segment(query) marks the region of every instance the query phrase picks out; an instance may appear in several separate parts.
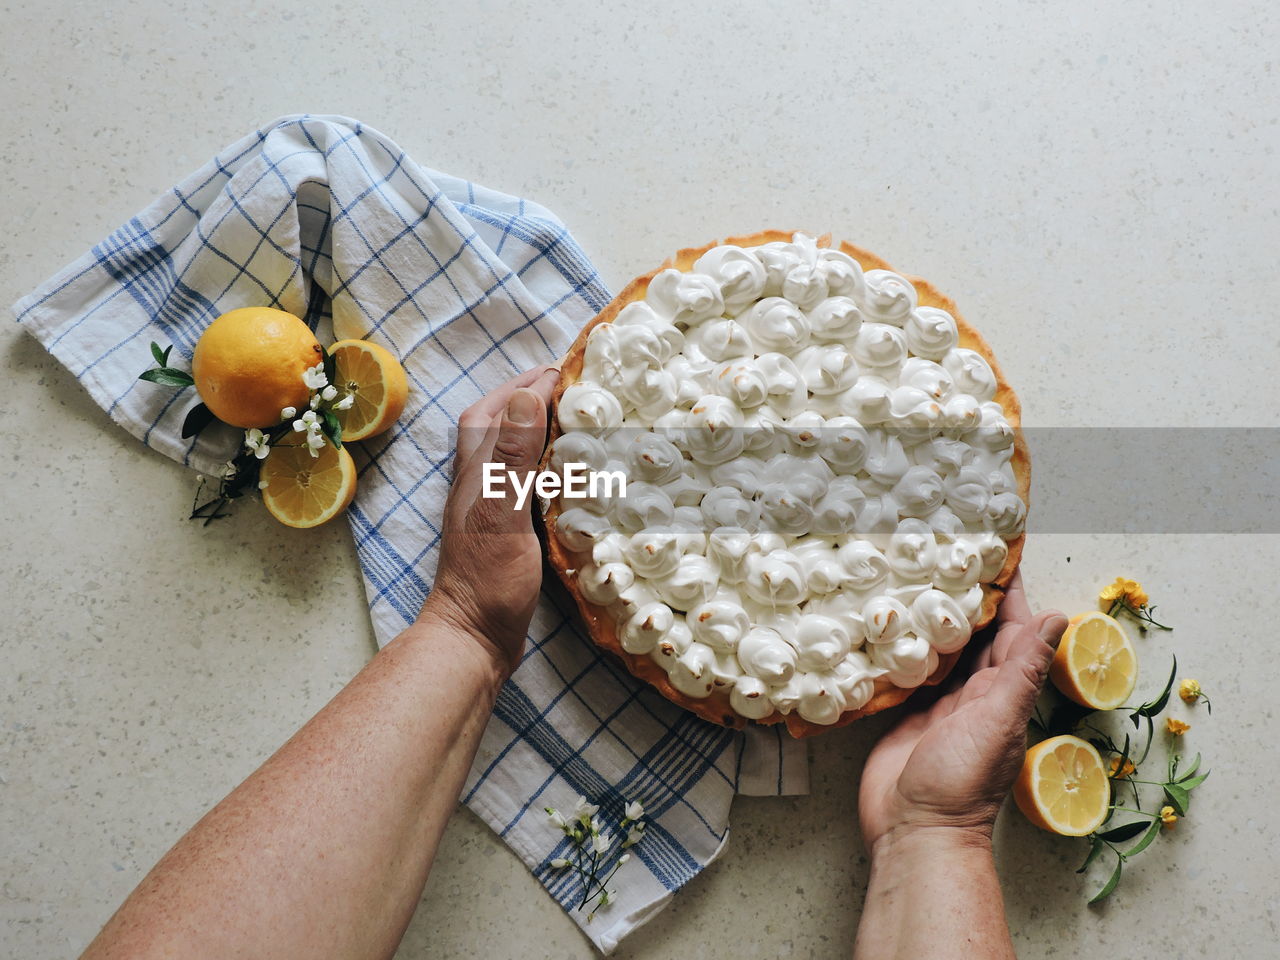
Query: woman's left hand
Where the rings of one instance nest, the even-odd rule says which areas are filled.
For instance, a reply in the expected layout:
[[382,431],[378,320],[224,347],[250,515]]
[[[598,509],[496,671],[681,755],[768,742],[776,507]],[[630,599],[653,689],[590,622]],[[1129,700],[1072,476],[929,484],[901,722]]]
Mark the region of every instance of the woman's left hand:
[[[532,526],[532,492],[521,509],[516,509],[516,496],[506,472],[516,473],[523,485],[528,474],[536,470],[546,442],[548,406],[560,372],[553,367],[539,367],[518,377],[471,405],[459,418],[453,482],[445,507],[440,558],[434,584],[419,619],[438,617],[463,630],[492,655],[503,674],[509,674],[519,662],[542,580],[542,554]],[[482,497],[485,463],[495,463],[503,473],[503,498]]]

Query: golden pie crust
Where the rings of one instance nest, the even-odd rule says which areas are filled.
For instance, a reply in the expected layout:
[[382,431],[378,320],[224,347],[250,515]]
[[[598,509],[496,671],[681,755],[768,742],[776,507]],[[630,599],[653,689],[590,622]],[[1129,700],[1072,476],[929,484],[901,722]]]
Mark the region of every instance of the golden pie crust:
[[[577,604],[592,641],[620,658],[632,674],[656,687],[667,699],[714,723],[741,730],[750,722],[767,724],[784,723],[792,737],[802,738],[828,731],[904,702],[917,688],[900,688],[882,677],[875,680],[875,691],[869,702],[859,709],[846,711],[834,724],[820,725],[805,720],[795,713],[785,716],[777,711],[759,721],[750,721],[733,710],[726,691],[716,690],[703,699],[691,697],[672,687],[665,670],[648,655],[629,654],[619,643],[615,623],[606,609],[587,600],[577,584],[575,561],[554,533],[561,502],[556,498],[543,514],[549,562]],[[751,248],[775,241],[790,242],[794,232],[769,230],[746,236],[731,237],[696,248],[684,249],[654,270],[631,281],[594,319],[586,324],[561,362],[561,377],[554,393],[548,447],[539,469],[547,470],[551,443],[561,435],[557,406],[565,389],[579,380],[588,336],[597,325],[611,322],[625,305],[645,298],[650,281],[661,271],[672,267],[687,272],[702,254],[721,243]],[[1020,425],[1020,406],[1017,396],[1006,381],[986,339],[960,316],[953,301],[924,279],[902,273],[916,288],[919,304],[944,309],[956,319],[960,346],[980,353],[990,365],[998,383],[995,398],[1014,430],[1015,440],[1011,463],[1021,500],[1029,506],[1030,462],[1025,437]],[[993,583],[983,585],[984,601],[974,632],[988,626],[1017,567],[1026,533],[1007,542],[1009,556]],[[837,248],[857,260],[863,270],[894,269],[879,256],[844,241]],[[940,656],[939,663],[924,685],[937,685],[948,675],[964,650]],[[830,247],[830,234],[818,238],[818,247]]]

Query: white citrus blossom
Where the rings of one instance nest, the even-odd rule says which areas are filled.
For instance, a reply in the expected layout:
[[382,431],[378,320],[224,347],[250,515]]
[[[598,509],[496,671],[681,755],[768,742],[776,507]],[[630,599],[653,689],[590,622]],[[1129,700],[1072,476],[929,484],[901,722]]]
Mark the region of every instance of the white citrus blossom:
[[638,821],[644,816],[644,810],[642,804],[638,801],[632,801],[626,804],[624,812],[626,819],[633,821]]
[[562,869],[569,866],[569,860],[562,858],[555,858],[550,861],[550,866],[555,869]]
[[618,862],[619,865],[623,864],[627,862],[631,859],[631,853],[624,853],[619,857]]
[[335,387],[331,385],[326,385],[320,392],[321,399],[326,402],[331,401],[337,396],[337,391]]
[[323,362],[304,371],[302,375],[303,382],[309,389],[318,390],[324,387],[329,383],[326,375],[325,375]]
[[334,405],[334,409],[340,410],[344,411],[350,409],[354,402],[354,395],[348,394],[336,403]]
[[309,403],[310,409],[313,411],[317,409],[321,401],[320,393],[316,392],[311,395]]
[[553,824],[562,829],[566,827],[567,821],[563,814],[553,808],[548,807],[544,808]]
[[260,428],[251,428],[246,430],[244,444],[247,449],[253,452],[256,458],[260,460],[265,459],[269,454],[270,448],[266,437]]
[[297,411],[294,406],[287,406],[282,408],[280,417],[281,423],[295,417]]
[[234,461],[228,461],[224,464],[223,471],[223,475],[227,480],[235,477],[238,471]]
[[584,796],[580,796],[576,799],[573,815],[585,825],[590,823],[592,817],[600,810],[598,805],[589,803]]
[[624,849],[640,842],[643,838],[645,824],[642,822],[637,823],[628,830],[627,835],[623,843]]
[[614,838],[607,832],[604,832],[593,835],[592,840],[592,849],[594,853],[601,854],[607,852],[614,842]]

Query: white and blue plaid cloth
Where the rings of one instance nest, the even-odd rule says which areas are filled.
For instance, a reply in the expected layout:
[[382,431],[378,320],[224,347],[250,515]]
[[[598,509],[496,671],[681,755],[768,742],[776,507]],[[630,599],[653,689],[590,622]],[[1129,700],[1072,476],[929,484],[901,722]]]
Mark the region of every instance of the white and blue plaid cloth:
[[[14,307],[18,320],[67,366],[114,420],[151,447],[197,470],[216,474],[238,446],[238,432],[223,427],[183,441],[180,426],[197,396],[136,379],[152,362],[148,343],[174,344],[173,365],[188,363],[202,330],[222,312],[249,305],[272,305],[302,316],[322,336],[365,337],[387,346],[403,361],[410,379],[409,407],[393,430],[356,451],[361,482],[349,513],[378,644],[385,645],[414,619],[433,581],[458,414],[469,405],[519,372],[562,356],[581,326],[611,298],[588,259],[556,217],[541,207],[417,165],[384,135],[342,116],[283,117],[234,144]],[[733,794],[806,793],[806,753],[777,730],[736,734],[679,709],[633,678],[585,637],[565,596],[549,586],[534,616],[523,661],[500,695],[462,799],[512,848],[601,951],[608,952],[720,853],[726,838]],[[642,801],[648,833],[613,880],[619,896],[587,926],[585,911],[574,910],[583,890],[572,871],[551,869],[550,861],[565,854],[564,838],[547,820],[543,807],[571,809],[578,794],[601,806],[601,818],[615,830],[626,800]]]

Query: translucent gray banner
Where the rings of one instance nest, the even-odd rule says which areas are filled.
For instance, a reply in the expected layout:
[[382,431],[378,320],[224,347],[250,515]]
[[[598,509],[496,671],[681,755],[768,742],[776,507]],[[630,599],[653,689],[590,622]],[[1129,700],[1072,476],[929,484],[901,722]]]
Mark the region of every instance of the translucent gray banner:
[[[966,465],[986,470],[1007,460],[1012,439],[1005,428],[968,434],[960,454],[950,447],[928,454],[926,437],[887,437],[884,431],[834,426],[832,422],[759,428],[731,427],[697,437],[685,428],[638,429],[627,426],[562,450],[549,466],[557,473],[565,461],[593,461],[592,469],[625,469],[629,495],[580,506],[625,513],[627,531],[669,523],[672,507],[701,504],[707,530],[720,526],[773,530],[779,520],[789,524],[795,511],[822,513],[809,472],[797,461],[816,461],[825,475],[817,492],[826,497],[832,476],[846,476],[869,497],[838,483],[828,492],[837,499],[846,490],[859,525],[875,521],[862,513],[884,507],[868,504],[871,493],[892,488],[906,470],[928,462],[950,498],[953,479]],[[1032,483],[1027,528],[1028,533],[1215,534],[1280,533],[1280,428],[1030,428],[1024,430],[1032,465]],[[788,455],[783,469],[760,473],[765,461],[778,452]],[[470,448],[485,451],[483,437],[467,435]],[[903,516],[927,516],[902,502]],[[714,466],[681,467],[691,457]],[[738,497],[758,505],[748,514]],[[637,481],[642,492],[637,501],[630,486]],[[719,451],[705,449],[711,437]],[[702,495],[721,487],[705,501]],[[713,509],[712,499],[726,501]],[[665,495],[653,494],[657,483]],[[653,432],[663,439],[656,447]]]
[[1028,533],[1142,533],[1147,534],[1280,533],[1280,428],[1135,428],[1029,428],[1025,430],[1032,461],[1031,509],[1028,518]]

